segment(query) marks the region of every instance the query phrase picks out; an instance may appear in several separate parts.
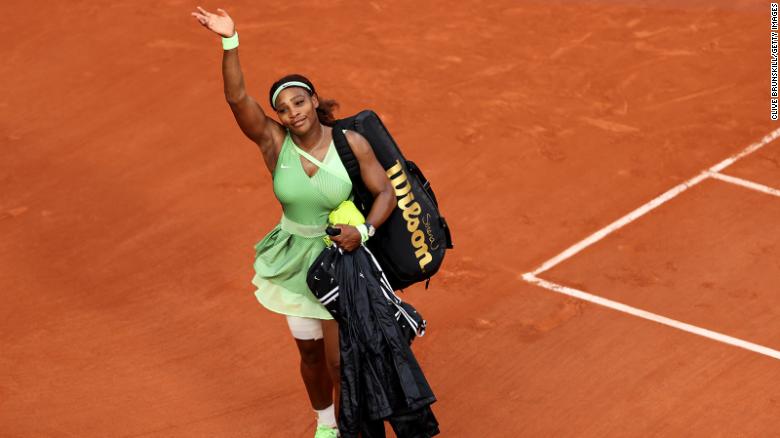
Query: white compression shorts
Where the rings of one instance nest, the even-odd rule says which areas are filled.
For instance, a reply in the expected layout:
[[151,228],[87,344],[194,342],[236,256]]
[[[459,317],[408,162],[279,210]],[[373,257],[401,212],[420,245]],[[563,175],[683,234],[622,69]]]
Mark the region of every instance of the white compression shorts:
[[322,323],[320,319],[301,317],[287,315],[287,323],[294,338],[301,340],[315,340],[323,338],[323,334]]

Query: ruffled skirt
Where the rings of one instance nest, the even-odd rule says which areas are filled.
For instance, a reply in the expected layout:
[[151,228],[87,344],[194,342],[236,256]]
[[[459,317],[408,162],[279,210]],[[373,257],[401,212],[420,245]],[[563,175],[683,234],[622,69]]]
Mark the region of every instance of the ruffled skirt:
[[332,317],[320,303],[308,287],[306,279],[309,268],[325,247],[322,237],[305,237],[290,233],[278,225],[255,245],[254,277],[251,282],[257,287],[255,295],[260,303],[270,310],[281,314],[321,319],[332,319]]

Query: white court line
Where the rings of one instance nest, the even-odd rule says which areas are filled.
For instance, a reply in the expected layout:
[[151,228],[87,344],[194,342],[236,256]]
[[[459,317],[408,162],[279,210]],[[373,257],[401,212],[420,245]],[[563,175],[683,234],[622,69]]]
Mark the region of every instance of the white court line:
[[713,178],[761,192],[779,197],[780,197],[780,190],[776,189],[744,179],[716,172],[709,172],[709,176]]
[[740,152],[701,172],[692,178],[680,184],[570,247],[558,255],[545,262],[533,272],[524,274],[523,279],[531,283],[551,290],[635,316],[669,326],[684,331],[771,357],[780,360],[780,351],[675,320],[584,292],[547,281],[536,276],[541,273],[550,269],[614,232],[704,180],[710,177],[726,180],[720,172],[740,159],[754,152],[780,137],[780,127],[765,136],[759,141],[750,145]]
[[617,302],[572,288],[553,283],[537,277],[531,273],[523,274],[523,279],[531,283],[550,290],[622,312],[644,319],[656,322],[670,327],[744,349],[780,360],[780,351],[763,346],[679,321]]
[[765,136],[759,141],[750,145],[740,152],[703,171],[692,178],[676,186],[659,196],[591,235],[570,247],[558,255],[545,262],[531,274],[537,275],[548,270],[576,254],[615,231],[630,223],[659,206],[667,202],[686,190],[707,178],[731,165],[738,160],[754,152],[780,136],[780,127]]
[[547,261],[534,271],[532,275],[537,275],[548,270],[576,254],[615,231],[632,222],[657,207],[670,200],[689,188],[697,184],[708,177],[707,172],[703,172],[695,177],[678,185],[607,226],[570,247],[558,255]]

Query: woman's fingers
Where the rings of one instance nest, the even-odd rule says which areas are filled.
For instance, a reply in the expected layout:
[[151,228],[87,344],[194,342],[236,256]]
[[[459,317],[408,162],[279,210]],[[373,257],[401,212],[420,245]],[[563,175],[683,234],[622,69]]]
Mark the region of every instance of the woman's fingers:
[[201,7],[199,6],[197,6],[197,8],[200,12],[202,14],[207,17],[214,14],[207,11]]
[[[340,234],[335,236],[330,236],[330,239],[338,246],[342,248],[344,247],[344,234]],[[340,228],[337,226],[333,227],[336,228]]]
[[192,12],[191,15],[195,17],[200,23],[205,25],[207,22],[208,21],[206,17],[196,12]]
[[360,244],[360,236],[358,231],[353,227],[341,224],[337,224],[332,227],[341,229],[341,234],[334,236],[330,236],[331,240],[337,244],[337,246],[349,252],[357,248]]
[[226,11],[220,8],[217,8],[217,11],[220,16],[224,17],[228,17],[228,15]]
[[204,18],[196,17],[196,18],[200,25],[205,26],[203,27],[208,27],[208,20]]

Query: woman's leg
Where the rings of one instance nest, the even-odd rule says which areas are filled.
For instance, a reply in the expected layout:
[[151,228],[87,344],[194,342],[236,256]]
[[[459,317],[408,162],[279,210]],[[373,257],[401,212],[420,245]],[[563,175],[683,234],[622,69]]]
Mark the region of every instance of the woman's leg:
[[329,374],[335,393],[334,397],[336,418],[338,418],[339,410],[340,382],[340,359],[339,336],[339,328],[338,323],[334,320],[323,320],[322,325],[324,337],[324,343],[325,357]]
[[300,366],[301,375],[313,408],[318,411],[327,408],[333,404],[333,385],[328,370],[325,352],[322,327],[320,321],[308,318],[302,318],[288,316],[287,321],[296,343],[301,357]]
[[323,339],[313,340],[305,340],[295,339],[301,356],[300,369],[303,381],[307,391],[312,407],[316,410],[321,410],[326,408],[333,404],[333,396],[332,398],[333,385],[328,372],[324,349],[324,343]]

